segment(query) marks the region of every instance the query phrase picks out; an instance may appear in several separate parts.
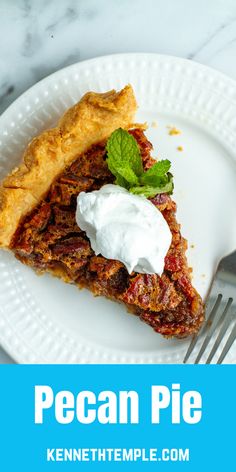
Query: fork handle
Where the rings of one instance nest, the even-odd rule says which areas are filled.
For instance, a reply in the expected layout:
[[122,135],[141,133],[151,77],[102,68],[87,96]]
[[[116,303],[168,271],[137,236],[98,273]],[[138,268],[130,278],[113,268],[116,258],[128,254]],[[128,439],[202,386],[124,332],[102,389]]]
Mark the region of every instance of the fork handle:
[[236,273],[236,251],[233,252],[226,256],[222,259],[221,260],[218,266],[219,269],[223,271],[231,272]]

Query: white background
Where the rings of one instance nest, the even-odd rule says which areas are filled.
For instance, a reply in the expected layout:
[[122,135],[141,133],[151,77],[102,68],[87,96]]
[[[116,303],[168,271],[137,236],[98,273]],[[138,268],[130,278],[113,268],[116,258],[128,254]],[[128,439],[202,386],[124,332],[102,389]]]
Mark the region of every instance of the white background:
[[[236,0],[160,0],[28,0],[0,0],[0,16],[1,20],[0,39],[0,114],[17,97],[29,87],[47,75],[65,66],[81,60],[101,55],[122,52],[153,52],[180,56],[206,64],[219,70],[236,79]],[[0,363],[12,362],[7,355],[0,349]]]

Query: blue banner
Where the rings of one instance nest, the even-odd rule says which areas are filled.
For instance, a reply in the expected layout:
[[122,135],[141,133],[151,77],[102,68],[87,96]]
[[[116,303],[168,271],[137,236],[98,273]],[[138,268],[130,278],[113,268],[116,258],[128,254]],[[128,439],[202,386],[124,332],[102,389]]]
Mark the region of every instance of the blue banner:
[[0,368],[1,381],[0,398],[1,411],[0,434],[0,469],[5,472],[20,470],[26,472],[31,471],[58,470],[137,470],[190,471],[209,470],[213,471],[232,470],[235,466],[234,452],[235,444],[235,366],[218,366],[138,365],[106,366],[102,365],[60,366],[2,366]]

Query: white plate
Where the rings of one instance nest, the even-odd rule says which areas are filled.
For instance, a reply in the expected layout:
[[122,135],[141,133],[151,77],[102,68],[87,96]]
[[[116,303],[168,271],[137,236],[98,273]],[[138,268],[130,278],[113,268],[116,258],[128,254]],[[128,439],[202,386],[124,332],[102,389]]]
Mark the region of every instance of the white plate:
[[[1,117],[0,178],[20,161],[22,152],[29,140],[44,129],[53,125],[59,116],[88,90],[106,91],[112,88],[119,89],[129,82],[133,85],[139,104],[138,120],[158,123],[157,127],[151,126],[148,133],[155,147],[155,156],[171,159],[175,181],[175,198],[178,205],[178,217],[182,225],[182,232],[194,247],[189,249],[189,260],[194,270],[194,284],[202,295],[206,295],[217,261],[236,247],[236,223],[235,212],[236,188],[236,83],[216,71],[183,59],[151,54],[123,54],[94,59],[73,65],[50,76],[37,84],[18,99]],[[0,343],[20,363],[180,363],[189,341],[166,340],[156,334],[136,317],[127,314],[124,307],[103,298],[94,298],[87,290],[79,291],[76,287],[65,284],[47,275],[39,277],[15,260],[11,254],[0,250]],[[183,131],[179,136],[169,136],[167,125],[174,125]],[[236,349],[232,348],[225,361],[231,363],[236,363]],[[179,145],[183,146],[183,152],[177,151]]]

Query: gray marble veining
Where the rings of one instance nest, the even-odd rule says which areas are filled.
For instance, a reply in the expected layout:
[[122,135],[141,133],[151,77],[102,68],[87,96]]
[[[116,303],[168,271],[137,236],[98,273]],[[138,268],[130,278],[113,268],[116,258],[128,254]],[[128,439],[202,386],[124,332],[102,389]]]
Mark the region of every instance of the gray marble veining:
[[63,0],[1,0],[0,5],[1,26],[0,31],[0,108],[1,112],[22,92],[39,80],[62,67],[84,59],[106,54],[121,52],[157,52],[181,56],[208,64],[221,70],[236,78],[236,63],[232,59],[236,53],[236,2],[232,0],[176,0]]

